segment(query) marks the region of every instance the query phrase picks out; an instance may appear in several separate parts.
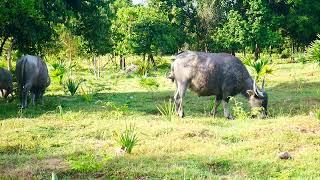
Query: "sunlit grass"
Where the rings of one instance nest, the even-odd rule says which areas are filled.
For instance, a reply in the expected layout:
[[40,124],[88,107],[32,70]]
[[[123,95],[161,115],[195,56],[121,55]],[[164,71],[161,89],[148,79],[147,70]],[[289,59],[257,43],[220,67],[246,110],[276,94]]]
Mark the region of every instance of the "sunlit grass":
[[[183,105],[187,116],[183,119],[176,117],[174,121],[168,121],[161,116],[156,106],[173,97],[175,85],[165,78],[166,69],[162,71],[156,79],[159,84],[159,88],[153,91],[140,88],[140,77],[113,76],[105,72],[100,79],[94,79],[93,75],[79,71],[88,81],[80,86],[86,89],[73,96],[65,95],[58,81],[53,82],[44,98],[44,105],[31,106],[21,112],[18,108],[18,101],[8,103],[0,99],[0,178],[16,178],[21,177],[50,179],[53,171],[58,179],[113,178],[125,178],[198,179],[231,178],[235,179],[252,178],[315,178],[320,176],[320,168],[319,164],[320,154],[320,122],[317,117],[319,113],[320,95],[319,89],[320,85],[320,72],[316,64],[288,64],[276,65],[274,73],[267,78],[266,89],[270,99],[269,113],[270,117],[264,120],[247,118],[243,115],[243,120],[237,119],[233,121],[225,120],[221,106],[215,119],[208,114],[212,108],[212,100],[208,97],[199,97],[188,91]],[[118,157],[114,149],[120,146],[114,139],[114,131],[124,130],[128,122],[135,124],[135,129],[139,134],[139,142],[130,153]],[[232,100],[230,109],[241,106],[241,112],[249,112],[248,104],[244,98],[236,96],[237,107]],[[287,151],[294,157],[290,160],[280,160],[277,153]]]

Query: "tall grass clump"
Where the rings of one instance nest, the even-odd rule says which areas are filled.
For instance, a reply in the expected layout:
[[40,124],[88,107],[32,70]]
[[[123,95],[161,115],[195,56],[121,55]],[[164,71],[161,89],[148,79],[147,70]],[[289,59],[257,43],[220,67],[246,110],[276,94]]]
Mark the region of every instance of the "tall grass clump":
[[128,153],[131,153],[135,145],[137,145],[138,141],[139,141],[135,127],[132,124],[128,125],[130,126],[126,125],[126,129],[124,131],[117,133],[119,132],[114,132],[115,139],[117,143],[121,146],[121,149]]
[[79,87],[79,85],[83,82],[85,81],[83,80],[78,81],[78,82],[72,79],[68,79],[68,82],[67,80],[65,87],[66,85],[67,90],[70,92],[71,96],[75,96],[74,95],[77,91]]
[[157,105],[157,108],[158,110],[165,119],[171,121],[173,116],[174,116],[175,112],[175,105],[172,101],[170,98],[168,102],[164,101],[164,103],[162,104]]

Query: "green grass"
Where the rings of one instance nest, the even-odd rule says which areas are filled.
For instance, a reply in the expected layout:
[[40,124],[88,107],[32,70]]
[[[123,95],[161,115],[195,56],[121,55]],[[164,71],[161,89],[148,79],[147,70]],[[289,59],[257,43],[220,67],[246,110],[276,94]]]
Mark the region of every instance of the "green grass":
[[[148,91],[140,87],[139,77],[127,77],[107,72],[103,72],[103,78],[96,79],[85,70],[79,71],[78,75],[86,78],[87,82],[81,85],[85,90],[89,89],[93,93],[89,100],[84,100],[83,96],[89,96],[81,91],[73,96],[66,95],[58,81],[53,81],[44,98],[44,105],[31,106],[23,111],[18,110],[18,101],[8,103],[0,99],[0,179],[24,177],[29,178],[51,178],[52,173],[56,174],[58,178],[96,178],[100,177],[117,178],[166,178],[170,179],[247,178],[311,178],[320,177],[320,121],[316,117],[319,110],[320,96],[320,71],[315,64],[286,64],[276,65],[273,75],[268,76],[266,88],[270,98],[270,117],[266,119],[245,119],[229,121],[224,118],[221,106],[217,118],[209,117],[211,103],[209,97],[199,97],[188,91],[184,103],[186,118],[182,119],[177,117],[170,121],[165,120],[157,109],[157,105],[170,98],[174,93],[175,85],[165,78],[165,73],[168,69],[160,70],[154,78],[160,85],[156,91]],[[139,141],[130,154],[117,156],[116,150],[121,148],[114,139],[113,132],[125,130],[127,124],[134,124]],[[288,151],[294,158],[290,160],[280,160],[277,156],[278,152]],[[243,97],[237,96],[236,100],[243,103],[243,108],[248,112],[248,104]],[[235,106],[233,100],[230,106]]]

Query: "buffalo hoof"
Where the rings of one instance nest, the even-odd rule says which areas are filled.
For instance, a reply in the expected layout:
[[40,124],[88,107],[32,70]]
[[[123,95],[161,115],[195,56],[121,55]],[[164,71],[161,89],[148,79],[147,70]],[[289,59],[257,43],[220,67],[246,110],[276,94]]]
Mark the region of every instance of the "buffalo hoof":
[[234,120],[234,117],[231,115],[230,115],[226,118],[229,120]]
[[179,112],[178,114],[180,118],[183,118],[185,116],[184,113],[185,112]]

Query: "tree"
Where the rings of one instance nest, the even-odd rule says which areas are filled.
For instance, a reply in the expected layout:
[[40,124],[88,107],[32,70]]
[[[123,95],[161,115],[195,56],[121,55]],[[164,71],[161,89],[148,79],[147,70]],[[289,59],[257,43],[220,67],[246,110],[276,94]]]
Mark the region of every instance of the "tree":
[[98,0],[100,1],[92,0],[88,0],[86,1],[82,1],[76,12],[76,18],[71,19],[71,28],[74,34],[81,37],[84,42],[82,48],[83,52],[88,56],[92,57],[93,61],[95,75],[98,77],[100,76],[100,70],[99,63],[96,57],[100,55],[104,55],[112,51],[111,30],[111,24],[112,12],[110,6],[111,2],[106,0]]
[[63,12],[65,9],[64,3],[60,0],[53,0],[49,1],[39,0],[26,0],[22,1],[18,0],[4,0],[0,2],[0,37],[1,41],[0,50],[0,56],[4,46],[8,39],[13,39],[12,50],[18,50],[23,53],[43,54],[46,49],[53,47],[56,40],[57,36],[53,28],[54,25],[59,22],[63,22]]
[[148,62],[151,61],[155,65],[154,59],[154,55],[170,53],[176,52],[178,48],[177,39],[176,41],[178,32],[174,28],[164,14],[151,7],[135,6],[120,9],[117,14],[117,20],[115,23],[118,28],[118,36],[123,40],[117,43],[116,49],[122,53],[132,53],[140,55],[147,56]]
[[244,49],[246,44],[248,30],[247,23],[237,11],[231,10],[229,11],[227,20],[221,28],[217,29],[216,33],[213,35],[213,39],[216,43],[217,44],[221,44],[222,48],[223,49],[229,52],[235,56],[235,52],[239,51]]

